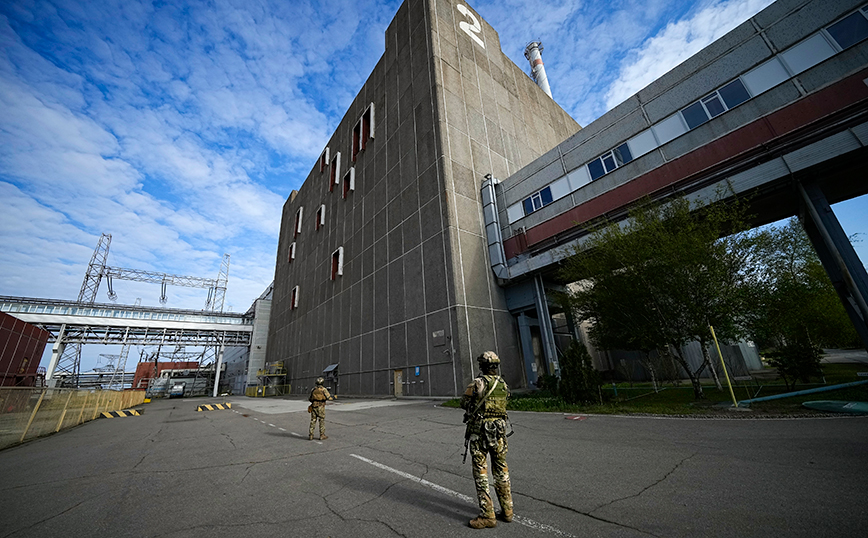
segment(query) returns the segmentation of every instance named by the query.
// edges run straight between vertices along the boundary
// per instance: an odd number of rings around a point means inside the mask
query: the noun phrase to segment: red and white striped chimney
[[[540,88],[551,98],[552,94],[549,85],[541,56],[543,49],[542,43],[538,41],[528,43],[524,55],[529,60],[531,67],[531,76]]]

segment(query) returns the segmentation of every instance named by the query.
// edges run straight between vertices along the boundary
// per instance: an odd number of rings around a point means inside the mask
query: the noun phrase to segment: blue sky
[[[136,0],[64,1],[6,0],[0,4],[0,270],[0,294],[76,299],[91,254],[102,231],[113,234],[109,265],[215,279],[224,251],[232,256],[226,302],[234,311],[245,311],[272,280],[282,204],[292,189],[298,188],[360,87],[384,51],[384,32],[400,4],[397,0],[268,1],[234,0],[151,2]],[[609,2],[570,0],[488,0],[469,3],[498,31],[504,52],[525,71],[524,44],[540,38],[554,99],[584,126],[770,3],[766,0],[616,0]],[[868,232],[866,197],[835,207],[848,234]],[[114,286],[121,302],[158,305],[159,287],[117,281]],[[199,309],[205,304],[206,290],[170,287],[167,306]],[[864,242],[858,246],[864,261],[868,255]],[[108,302],[103,288],[97,301]]]

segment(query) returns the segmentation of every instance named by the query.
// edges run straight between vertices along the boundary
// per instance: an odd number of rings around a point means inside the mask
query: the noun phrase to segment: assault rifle
[[[497,383],[501,381],[499,375],[495,380],[495,381],[482,398],[478,402],[472,411],[466,410],[462,421],[466,424],[464,448],[465,447],[462,463],[466,463],[467,454],[472,435],[471,432],[471,428],[474,423],[482,419],[482,414],[479,413],[485,401],[492,393],[496,387]]]

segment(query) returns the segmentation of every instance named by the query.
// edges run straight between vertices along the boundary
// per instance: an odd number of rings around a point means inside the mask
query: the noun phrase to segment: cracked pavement
[[[116,537],[235,537],[243,534],[324,537],[437,536],[479,536],[466,522],[477,514],[470,464],[461,465],[464,427],[460,410],[439,407],[435,401],[346,399],[327,408],[328,441],[307,441],[308,416],[302,399],[232,399],[233,410],[195,412],[196,406],[211,399],[158,400],[146,405],[143,416],[99,420],[0,452],[0,538],[101,535]],[[503,536],[698,537],[767,537],[868,536],[867,475],[868,417],[719,421],[641,417],[590,416],[582,421],[565,420],[562,414],[513,412],[508,456],[517,520],[482,532]]]

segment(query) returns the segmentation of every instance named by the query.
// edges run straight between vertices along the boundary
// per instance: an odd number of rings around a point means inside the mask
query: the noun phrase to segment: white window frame
[[[325,223],[325,213],[326,207],[323,203],[318,210],[317,215],[317,224],[316,229],[318,230],[324,227]]]
[[[326,147],[320,156],[319,163],[320,169],[320,173],[327,169],[330,163],[330,152],[329,147]]]
[[[294,241],[289,245],[288,261],[291,262],[295,260],[296,254],[296,242]]]
[[[296,213],[296,224],[295,231],[294,235],[296,236],[300,234],[302,230],[303,207],[304,206],[300,206]]]
[[[345,200],[348,192],[354,192],[355,186],[355,168],[351,167],[344,176],[343,181],[346,182],[348,176],[348,186],[345,190],[343,182],[341,185],[342,196]]]
[[[332,272],[331,280],[336,280],[336,276],[343,276],[344,250],[342,246],[335,250],[332,254],[330,269]],[[335,256],[337,254],[338,263],[336,269],[332,269]]]

